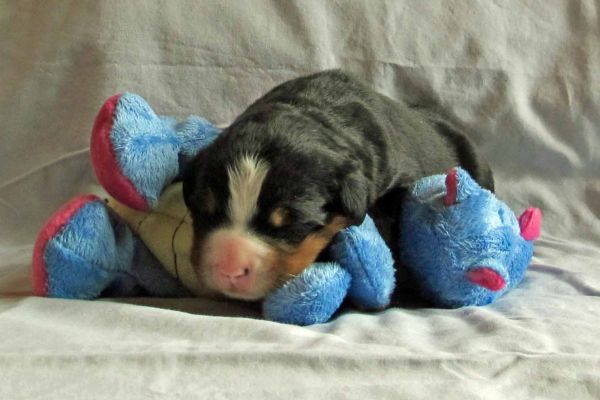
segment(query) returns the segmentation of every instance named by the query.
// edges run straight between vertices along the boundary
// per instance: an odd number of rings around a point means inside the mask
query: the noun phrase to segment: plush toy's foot
[[[379,310],[388,306],[395,286],[395,274],[393,258],[391,252],[378,231],[372,219],[368,215],[360,226],[354,226],[346,229],[337,236],[331,246],[332,258],[338,261],[342,267],[348,271],[352,277],[348,295],[356,306],[364,310]]]
[[[219,130],[207,121],[198,117],[191,117],[179,125],[174,119],[156,115],[143,98],[131,93],[126,93],[121,95],[114,95],[105,102],[97,116],[92,132],[90,149],[93,165],[98,179],[103,186],[115,199],[136,210],[147,211],[154,207],[162,190],[178,175],[180,158],[189,158],[215,138]]]
[[[345,298],[351,279],[350,274],[335,263],[315,263],[297,277],[287,283],[264,300],[263,305],[263,313],[266,319],[278,322],[299,325],[308,325],[327,322],[340,306]]]
[[[88,195],[75,198],[70,201],[50,217],[39,233],[34,247],[32,272],[33,290],[35,295],[52,297],[90,299],[98,297],[106,287],[124,272],[130,266],[133,254],[133,242],[131,232],[124,224],[114,226],[104,202],[95,196]]]

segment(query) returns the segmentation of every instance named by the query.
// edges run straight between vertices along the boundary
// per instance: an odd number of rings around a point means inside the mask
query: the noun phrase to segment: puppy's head
[[[350,224],[361,223],[367,209],[367,192],[364,178],[348,161],[313,144],[301,143],[284,139],[279,135],[254,135],[241,134],[239,129],[225,133],[216,142],[197,156],[185,171],[183,183],[185,200],[194,220],[194,242],[192,252],[192,261],[198,278],[204,286],[229,297],[250,300],[260,299],[289,279],[300,273],[311,264],[339,231]]]

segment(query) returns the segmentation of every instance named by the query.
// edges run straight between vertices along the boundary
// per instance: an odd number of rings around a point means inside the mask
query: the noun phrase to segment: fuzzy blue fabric
[[[350,273],[342,268],[336,263],[316,263],[267,297],[263,302],[263,315],[270,320],[284,323],[300,325],[308,325],[327,322],[342,303],[349,288],[351,279]]]
[[[383,309],[389,305],[391,296],[395,286],[395,275],[394,262],[391,252],[378,231],[372,219],[367,215],[361,225],[347,228],[335,237],[330,247],[331,258],[339,262],[342,267],[349,272],[352,278],[348,294],[349,299],[358,307],[365,310],[372,310]]]
[[[512,210],[489,191],[482,188],[463,170],[457,167],[457,203],[446,207],[442,200],[446,192],[445,175],[436,175],[422,179],[415,184],[409,197],[404,205],[401,226],[400,252],[403,263],[409,268],[424,296],[439,306],[454,308],[464,306],[489,304],[515,286],[521,281],[533,254],[533,243],[524,239],[520,233],[520,226]],[[473,268],[487,267],[498,273],[507,284],[501,290],[493,291],[468,281],[466,274]]]
[[[116,106],[110,138],[122,173],[130,180],[137,190],[148,202],[151,207],[155,206],[162,191],[179,173],[180,159],[189,159],[215,139],[220,130],[203,118],[193,116],[180,123],[173,118],[157,115],[143,98],[133,93],[126,93],[120,96]]]
[[[44,256],[48,278],[48,296],[61,298],[94,299],[102,295],[127,297],[144,294],[164,297],[183,296],[189,294],[182,284],[168,274],[140,240],[135,236],[124,222],[106,206],[103,201],[95,200],[82,206],[47,244]]]
[[[48,294],[52,297],[90,299],[98,297],[107,286],[130,265],[133,255],[133,241],[130,229],[122,230],[118,236],[114,233],[105,204],[101,201],[92,201],[81,207],[55,237],[48,242],[45,253],[45,260],[48,277]]]

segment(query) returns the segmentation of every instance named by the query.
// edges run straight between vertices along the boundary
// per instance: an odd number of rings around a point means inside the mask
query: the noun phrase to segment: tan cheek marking
[[[306,239],[290,251],[281,252],[279,260],[280,264],[287,274],[297,275],[307,268],[310,264],[314,262],[323,249],[329,244],[334,235],[342,229],[348,226],[348,222],[345,218],[336,216],[323,228],[317,232],[308,236]]]
[[[324,237],[316,235],[310,235],[294,249],[292,254],[287,254],[281,258],[281,263],[287,274],[294,275],[298,275],[312,263],[317,257],[321,251],[325,248],[329,241]]]
[[[279,207],[280,208],[277,208],[270,214],[269,219],[270,224],[274,227],[281,227],[288,224],[289,222],[289,212],[287,209]]]

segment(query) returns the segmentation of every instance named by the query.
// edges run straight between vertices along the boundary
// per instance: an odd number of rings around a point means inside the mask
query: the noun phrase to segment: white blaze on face
[[[269,170],[268,164],[264,161],[252,155],[245,155],[233,166],[228,167],[229,189],[230,195],[228,207],[228,214],[233,228],[239,228],[244,229],[256,212],[258,198],[260,194],[264,181]]]

